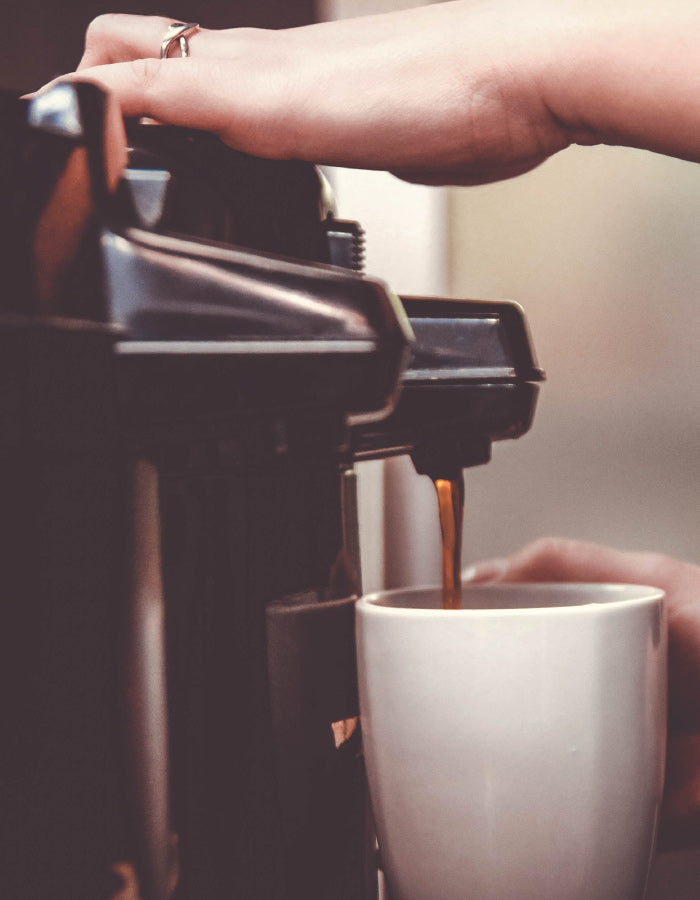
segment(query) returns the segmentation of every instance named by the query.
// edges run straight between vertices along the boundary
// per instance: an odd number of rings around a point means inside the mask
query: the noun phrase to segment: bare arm
[[[163,121],[214,131],[230,144],[259,155],[300,158],[329,164],[388,169],[405,178],[427,182],[472,183],[495,180],[527,171],[572,142],[628,144],[700,161],[700,64],[694,43],[700,31],[700,6],[693,0],[670,0],[667,5],[597,0],[456,0],[416,9],[283,31],[240,29],[198,32],[190,39],[191,58],[157,60],[162,38],[171,18],[102,15],[90,27],[78,76],[98,81],[115,93],[126,115],[150,115]]]

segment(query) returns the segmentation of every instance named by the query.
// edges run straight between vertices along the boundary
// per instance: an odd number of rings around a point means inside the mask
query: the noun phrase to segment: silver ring
[[[181,57],[185,58],[189,56],[189,46],[187,38],[187,34],[196,32],[200,27],[198,23],[181,23],[177,22],[171,24],[166,32],[161,44],[161,51],[160,55],[161,59],[167,59],[171,48],[176,42],[179,43]]]

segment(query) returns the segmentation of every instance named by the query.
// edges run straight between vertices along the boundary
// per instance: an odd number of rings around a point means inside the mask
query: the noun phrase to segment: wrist
[[[697,90],[700,68],[693,39],[700,31],[700,7],[686,0],[673,0],[669,6],[620,3],[616,6],[590,7],[564,17],[557,27],[557,35],[543,70],[543,95],[550,110],[562,126],[572,142],[589,145],[599,143],[635,147],[695,160],[700,159],[700,95]]]

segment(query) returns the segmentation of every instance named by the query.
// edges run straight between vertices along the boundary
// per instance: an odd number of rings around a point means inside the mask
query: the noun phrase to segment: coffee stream
[[[460,609],[462,591],[461,568],[462,529],[464,509],[464,483],[462,472],[455,479],[439,478],[433,479],[437,491],[440,527],[442,536],[442,604],[444,609]]]

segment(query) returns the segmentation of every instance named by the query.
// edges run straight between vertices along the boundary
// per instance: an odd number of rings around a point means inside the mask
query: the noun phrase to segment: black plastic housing
[[[335,219],[324,181],[308,163],[259,161],[231,151],[210,135],[127,122],[128,149],[120,116],[93,85],[64,83],[30,101],[0,95],[0,193],[5,203],[0,244],[0,473],[0,577],[5,589],[1,638],[6,739],[0,786],[0,871],[7,900],[107,900],[137,890],[141,900],[375,900],[376,861],[361,758],[353,635],[353,594],[357,585],[342,494],[343,472],[355,459],[410,452],[419,470],[435,474],[486,461],[492,440],[520,436],[530,425],[541,373],[533,359],[522,313],[516,305],[397,298],[381,280],[360,275],[361,230]]]
[[[403,379],[398,407],[386,419],[354,428],[352,448],[355,459],[373,458],[409,453],[418,472],[433,477],[455,477],[461,469],[489,461],[492,441],[518,438],[529,430],[533,418],[539,387],[544,375],[535,360],[522,307],[512,302],[459,301],[433,298],[403,297],[402,302],[416,338]]]

